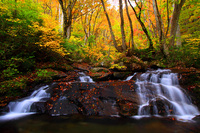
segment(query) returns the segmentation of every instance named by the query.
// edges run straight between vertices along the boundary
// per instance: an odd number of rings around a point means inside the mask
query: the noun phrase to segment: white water
[[[89,76],[88,76],[84,73],[83,72],[79,72],[80,78],[79,76],[80,82],[85,82],[94,83],[93,79]]]
[[[14,102],[10,102],[8,106],[10,110],[10,112],[5,115],[0,117],[0,120],[8,120],[17,118],[32,114],[37,113],[35,112],[30,112],[31,106],[34,102],[38,102],[42,100],[44,98],[50,98],[50,94],[46,93],[46,89],[48,89],[48,85],[44,86],[43,86],[39,88],[40,89],[34,91],[31,96],[24,98],[24,100]]]
[[[137,94],[138,94],[140,99],[140,103],[138,111],[138,115],[132,117],[138,119],[145,117],[149,117],[153,116],[162,117],[159,113],[159,107],[156,103],[158,99],[164,104],[164,109],[166,114],[163,116],[172,116],[177,118],[177,120],[186,121],[190,120],[200,113],[195,105],[193,105],[189,97],[185,94],[183,90],[179,85],[178,78],[176,73],[171,73],[171,71],[169,70],[158,70],[154,71],[147,71],[147,72],[140,75],[136,81],[136,83],[138,86],[137,90]],[[0,120],[9,120],[17,118],[36,113],[37,112],[31,112],[30,110],[33,103],[36,102],[42,101],[43,98],[50,98],[50,94],[46,93],[47,88],[48,90],[48,85],[41,87],[37,90],[33,92],[31,96],[15,102],[11,102],[8,106],[10,110],[10,112],[3,116],[0,116]],[[91,77],[90,77],[86,75],[82,72],[79,73],[80,77],[79,78],[80,82],[85,82],[94,83],[94,82]],[[127,78],[126,81],[131,80],[136,74],[135,72],[135,74]],[[119,117],[119,115],[115,115],[117,116],[112,116],[115,117]],[[112,103],[115,104],[117,103]]]
[[[165,116],[173,116],[177,118],[178,120],[185,121],[190,120],[197,115],[199,115],[200,113],[198,109],[195,105],[193,105],[189,97],[184,93],[183,89],[179,86],[178,77],[176,73],[171,73],[171,71],[169,70],[158,70],[154,71],[147,71],[147,72],[140,75],[139,79],[136,80],[136,84],[138,85],[137,92],[140,98],[140,104],[138,112],[138,116],[133,116],[136,118],[155,116],[159,116],[160,118],[159,110],[158,109],[159,107],[156,102],[157,100],[162,101],[162,104],[164,104],[164,108]]]
[[[132,76],[128,76],[125,81],[128,81],[132,79],[137,73],[134,73]]]

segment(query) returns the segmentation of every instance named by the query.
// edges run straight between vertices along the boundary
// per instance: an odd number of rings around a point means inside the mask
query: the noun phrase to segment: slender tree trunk
[[[150,13],[150,12],[151,11],[147,10],[147,17],[145,19],[148,24],[148,29],[150,33],[151,33],[153,38],[155,37],[154,33],[155,35],[154,30],[156,29],[152,28],[151,27],[151,26],[154,27],[154,25],[152,25],[152,22],[150,18],[151,18]],[[148,2],[148,7],[150,10],[151,6],[150,8],[150,2]]]
[[[134,35],[132,21],[129,13],[127,0],[123,0],[125,1],[126,11],[129,21],[131,33],[130,40],[131,38],[131,46],[132,48],[131,50],[133,53],[134,49],[134,41],[133,37]]]
[[[167,29],[165,35],[167,39],[168,34],[170,21],[169,14],[169,0],[165,1],[167,2]]]
[[[89,37],[88,34],[86,26],[86,24],[87,18],[86,20],[87,16],[87,13],[85,16],[85,22],[82,15],[81,17],[81,21],[85,35],[84,42],[85,46],[87,44],[88,38]]]
[[[139,8],[139,12],[138,15],[135,9],[131,3],[130,0],[128,0],[129,3],[131,7],[134,12],[136,17],[142,28],[142,29],[144,32],[149,42],[149,48],[148,48],[150,51],[154,49],[153,44],[153,42],[151,38],[145,25],[144,24],[144,23],[141,19],[142,7],[138,5],[137,1],[135,0],[135,2],[138,8]]]
[[[169,46],[175,47],[174,46],[174,42],[176,35],[178,24],[180,14],[181,10],[182,7],[186,0],[181,0],[180,2],[177,0],[176,0],[174,4],[174,8],[172,17],[171,22],[170,38]]]
[[[97,19],[98,15],[99,16],[101,8],[97,11],[97,13],[94,20],[92,33],[94,35],[95,28]]]
[[[119,10],[120,14],[121,26],[120,24],[121,29],[122,41],[122,47],[123,51],[126,51],[127,47],[126,49],[126,40],[124,28],[124,24],[123,11],[123,7],[122,0],[119,0]]]
[[[159,32],[160,27],[159,29],[160,26],[159,25],[158,15],[156,5],[157,7],[157,3],[156,0],[152,0],[153,2],[152,1],[153,5],[153,9],[155,17],[156,23],[156,32],[157,36]]]
[[[162,29],[162,19],[159,11],[158,8],[157,0],[153,0],[153,8],[156,20],[156,28],[158,33],[160,46],[160,49],[163,54],[165,54],[165,49],[166,51],[165,47],[166,49],[165,42],[166,42],[165,39],[164,33]]]
[[[110,32],[112,39],[114,45],[117,50],[120,51],[120,50],[117,45],[117,43],[115,39],[115,36],[113,32],[111,23],[107,12],[105,7],[104,0],[101,0],[101,1],[104,11],[105,14],[109,25]]]
[[[15,0],[15,9],[13,15],[14,18],[18,17],[17,16],[17,0]]]

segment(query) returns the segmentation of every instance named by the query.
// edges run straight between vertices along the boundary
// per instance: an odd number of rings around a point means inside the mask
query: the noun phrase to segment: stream
[[[93,79],[82,72],[79,73],[79,78],[74,83],[66,82],[64,87],[62,86],[62,91],[60,91],[53,89],[48,85],[41,86],[28,97],[11,102],[8,104],[9,112],[5,112],[4,115],[0,116],[0,132],[18,133],[33,132],[31,133],[54,132],[100,132],[145,132],[193,132],[198,132],[200,128],[200,120],[194,121],[193,117],[200,115],[198,108],[193,104],[189,96],[184,89],[179,86],[178,77],[177,73],[173,73],[168,69],[163,70],[162,69],[149,71],[141,74],[134,73],[133,75],[122,81],[94,82]],[[55,95],[54,101],[49,99]]]

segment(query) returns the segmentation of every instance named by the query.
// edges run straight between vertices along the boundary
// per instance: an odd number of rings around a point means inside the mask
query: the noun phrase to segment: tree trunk
[[[134,35],[132,22],[128,9],[128,7],[127,0],[123,0],[125,1],[126,11],[129,21],[131,33],[131,38],[130,36],[131,40],[131,48],[132,46],[131,52],[135,51],[134,50],[134,41],[133,37]]]
[[[63,37],[69,39],[71,35],[71,27],[72,21],[68,19],[68,16],[67,18],[64,12],[63,14]]]
[[[165,49],[166,51],[165,47],[166,49],[165,42],[166,42],[165,39],[164,33],[162,29],[162,19],[159,11],[158,8],[157,0],[153,0],[153,7],[154,13],[156,20],[156,26],[157,32],[159,37],[160,49],[163,54],[165,54]]]
[[[136,17],[142,28],[142,29],[144,32],[149,42],[149,48],[147,48],[151,51],[154,49],[153,44],[153,42],[150,36],[146,27],[141,19],[142,7],[139,6],[136,0],[135,1],[136,4],[139,9],[139,11],[138,15],[135,9],[131,3],[130,0],[128,0],[129,3],[132,9],[133,10]]]
[[[176,35],[177,36],[176,41],[177,46],[180,47],[181,47],[182,43],[181,40],[181,36],[180,27],[178,23]]]
[[[180,14],[181,10],[182,7],[186,0],[181,0],[179,4],[178,1],[179,0],[176,0],[174,4],[174,8],[172,17],[171,21],[171,25],[170,38],[169,45],[170,47],[174,47],[174,42],[176,35],[178,24]]]
[[[111,35],[114,46],[119,52],[120,50],[117,45],[117,43],[115,39],[115,36],[113,32],[112,27],[108,14],[106,10],[105,5],[103,0],[101,0],[101,1],[104,11],[105,14],[108,22]]]
[[[122,0],[119,0],[119,10],[120,14],[121,26],[120,24],[121,29],[122,41],[122,47],[123,51],[126,51],[127,47],[126,49],[126,41],[124,27],[124,22],[123,13],[123,9]]]
[[[18,17],[17,16],[17,0],[15,0],[15,9],[13,15],[14,18]]]
[[[66,0],[64,4],[63,1],[64,0],[58,0],[60,4],[63,14],[63,37],[69,39],[71,35],[71,28],[73,16],[72,11],[75,5],[77,0],[69,0],[67,4]]]
[[[160,29],[159,26],[160,28],[159,23],[157,10],[156,6],[157,8],[157,4],[156,0],[153,0],[152,4],[153,2],[153,9],[155,17],[156,23],[156,34],[158,35]]]

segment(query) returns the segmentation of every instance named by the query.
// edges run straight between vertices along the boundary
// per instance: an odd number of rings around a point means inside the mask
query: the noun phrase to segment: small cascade
[[[10,102],[8,106],[10,111],[9,113],[5,115],[0,117],[0,120],[7,120],[20,117],[25,116],[27,115],[37,113],[35,112],[31,112],[31,107],[33,103],[41,101],[39,102],[41,102],[46,98],[50,98],[50,94],[46,93],[46,89],[47,90],[49,86],[47,85],[45,86],[43,86],[39,88],[40,89],[34,91],[31,95],[31,96],[24,98],[24,99],[12,102]]]
[[[84,73],[83,72],[79,72],[79,76],[80,74],[79,78],[80,82],[85,82],[94,83],[93,79],[89,76],[88,76]]]
[[[125,81],[128,81],[132,79],[137,73],[134,73],[132,76],[128,76]]]
[[[199,115],[200,113],[195,105],[192,104],[191,100],[187,94],[185,92],[179,85],[178,76],[176,73],[171,73],[171,71],[169,70],[157,70],[153,71],[147,71],[147,72],[140,75],[136,81],[136,83],[138,87],[136,91],[139,96],[140,100],[140,104],[138,112],[138,116],[142,116],[140,117],[147,116],[174,116],[178,118],[176,119],[191,119],[197,115]]]

